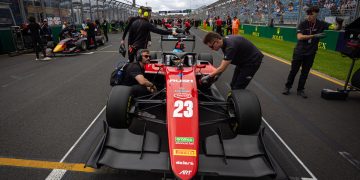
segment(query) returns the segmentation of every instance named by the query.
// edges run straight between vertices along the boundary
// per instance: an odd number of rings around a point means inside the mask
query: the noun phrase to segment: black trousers
[[[259,68],[261,64],[261,62],[258,63],[254,64],[247,64],[239,66],[236,66],[232,79],[231,84],[230,83],[231,87],[232,90],[239,89],[245,89],[250,82],[253,78],[255,74]]]
[[[315,55],[316,54],[308,55],[303,55],[295,53],[293,55],[293,59],[291,64],[291,68],[286,84],[285,83],[286,88],[292,88],[293,83],[296,76],[301,66],[301,72],[298,84],[297,90],[304,90],[304,87],[309,73],[314,61]]]
[[[230,25],[228,28],[227,26],[226,33],[227,35],[231,35],[232,33],[232,27]]]
[[[108,41],[108,32],[106,31],[104,31],[104,35],[106,39],[107,43]]]
[[[87,38],[87,46],[89,49],[91,40],[92,39],[94,43],[94,48],[97,49],[97,42],[95,38],[95,35],[88,35]]]
[[[39,52],[42,52],[44,57],[46,57],[46,54],[44,46],[41,40],[41,38],[34,37],[32,38],[33,42],[34,48],[36,54],[36,58],[40,59],[39,58]]]

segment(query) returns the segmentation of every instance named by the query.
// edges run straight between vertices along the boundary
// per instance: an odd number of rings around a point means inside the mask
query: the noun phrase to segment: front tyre
[[[131,123],[131,120],[128,113],[130,109],[132,98],[132,88],[128,86],[118,85],[119,86],[114,86],[111,91],[107,102],[106,113],[106,120],[109,126],[113,128],[128,128]]]
[[[257,96],[253,93],[247,90],[233,90],[229,95],[227,101],[229,102],[228,111],[230,115],[235,115],[231,120],[230,125],[233,131],[237,134],[241,134],[245,135],[257,133],[260,128],[262,118],[261,107]]]

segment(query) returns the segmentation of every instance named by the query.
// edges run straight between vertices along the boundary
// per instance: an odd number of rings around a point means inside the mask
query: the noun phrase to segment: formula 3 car
[[[158,92],[134,98],[132,87],[120,85],[112,87],[107,104],[103,137],[85,165],[95,168],[106,166],[117,169],[143,171],[161,173],[164,179],[172,178],[185,180],[213,176],[268,179],[287,179],[286,175],[268,152],[263,141],[264,131],[261,127],[261,108],[256,95],[248,90],[237,90],[231,91],[226,99],[222,98],[215,85],[205,84],[200,82],[201,77],[213,71],[212,59],[209,54],[198,54],[191,52],[163,52],[160,59],[152,59],[150,64],[145,65],[145,76],[157,86]]]
[[[83,51],[85,51],[89,48],[87,44],[87,35],[86,31],[82,30],[79,31],[81,32],[73,33],[72,37],[69,37],[62,40],[56,45],[52,52],[56,54],[57,53],[63,53],[67,54],[76,53]],[[105,43],[105,37],[101,35],[95,37],[96,41],[101,45],[104,45]],[[92,40],[90,43],[90,45],[91,47],[94,43]]]

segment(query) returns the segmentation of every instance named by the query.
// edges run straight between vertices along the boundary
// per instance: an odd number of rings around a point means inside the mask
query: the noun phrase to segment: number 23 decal
[[[183,116],[187,118],[189,118],[193,116],[193,102],[188,100],[186,101],[176,100],[178,101],[175,101],[174,105],[175,109],[173,113],[173,117],[183,117]],[[183,107],[187,108],[181,113],[180,111],[181,111],[185,108]]]

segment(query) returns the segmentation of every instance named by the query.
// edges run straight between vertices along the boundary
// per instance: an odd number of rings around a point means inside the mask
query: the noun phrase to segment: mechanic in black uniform
[[[283,93],[285,95],[289,95],[296,75],[300,68],[302,68],[298,84],[297,91],[297,95],[298,95],[304,98],[308,98],[304,91],[304,87],[310,70],[313,64],[316,53],[318,49],[318,45],[320,38],[324,38],[325,36],[324,30],[328,29],[329,25],[325,22],[318,20],[317,16],[319,12],[319,8],[315,6],[312,7],[308,8],[306,12],[308,16],[307,19],[300,23],[297,29],[297,37],[298,41],[293,53],[293,59],[291,64],[291,68]]]
[[[140,16],[131,18],[128,25],[125,30],[121,41],[121,45],[123,45],[127,32],[129,32],[128,42],[128,46],[129,62],[133,62],[136,54],[139,49],[146,49],[150,40],[150,32],[152,32],[163,35],[172,35],[170,34],[176,35],[175,31],[174,33],[171,32],[156,28],[154,25],[149,22],[150,15],[151,11],[151,9],[143,7],[140,7],[139,12]]]
[[[46,54],[44,46],[41,40],[40,33],[41,28],[39,24],[38,24],[33,16],[30,16],[28,19],[30,23],[29,23],[28,27],[30,31],[33,44],[36,55],[36,59],[34,60],[40,60],[40,58],[39,55],[40,50],[43,54],[44,58],[42,59],[41,60],[49,60],[52,58],[46,57]]]
[[[157,91],[157,89],[155,85],[144,77],[144,65],[150,62],[150,54],[149,50],[145,49],[139,49],[137,53],[135,62],[130,63],[126,66],[124,71],[125,73],[124,80],[123,78],[122,84],[128,86],[132,86],[133,88],[133,95],[136,97],[140,96],[145,95],[150,92],[152,93]]]
[[[249,41],[242,36],[234,35],[230,35],[223,38],[218,34],[214,32],[210,32],[204,37],[203,43],[209,46],[213,50],[217,51],[221,48],[224,54],[224,57],[219,67],[209,75],[205,76],[201,79],[201,82],[207,82],[212,79],[226,70],[229,64],[232,64],[236,66],[231,83],[231,89],[245,89],[257,71],[261,64],[264,55]]]
[[[85,19],[87,20],[87,23],[85,29],[87,32],[87,46],[89,49],[91,40],[92,39],[94,43],[94,48],[97,49],[97,42],[95,38],[95,29],[96,27],[94,23],[92,22],[91,22],[90,18]]]
[[[232,20],[230,16],[228,15],[226,20],[227,30],[226,28],[227,35],[233,34],[232,33]]]

